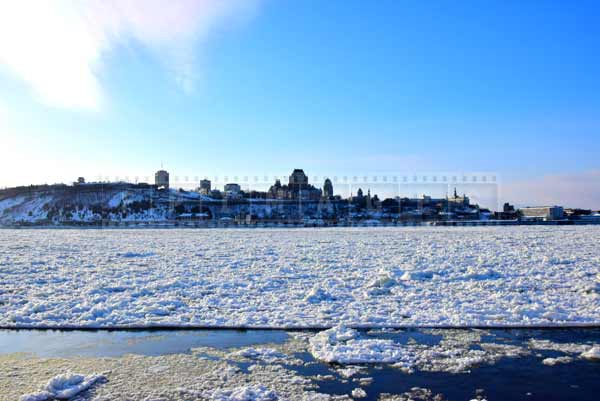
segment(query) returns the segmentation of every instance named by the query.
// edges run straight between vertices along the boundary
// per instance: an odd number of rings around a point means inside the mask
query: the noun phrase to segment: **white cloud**
[[[0,4],[0,63],[30,86],[40,101],[60,107],[96,109],[101,105],[102,98],[101,87],[98,77],[102,55],[112,49],[120,41],[135,40],[147,47],[162,61],[183,89],[190,90],[196,80],[194,46],[200,41],[204,40],[213,28],[227,18],[247,15],[260,0],[91,0],[87,1],[67,0],[8,0]]]

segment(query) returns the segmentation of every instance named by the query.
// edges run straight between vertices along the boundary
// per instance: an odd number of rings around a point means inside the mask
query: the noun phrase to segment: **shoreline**
[[[122,222],[114,221],[95,224],[90,223],[49,225],[28,224],[22,225],[0,225],[0,230],[45,229],[161,229],[277,229],[306,228],[311,229],[352,228],[394,228],[417,227],[505,227],[556,226],[600,226],[600,221],[555,220],[547,221],[484,220],[462,221],[392,222],[367,223],[329,224],[315,225],[300,223],[262,223],[252,224],[220,223],[216,222],[204,223],[189,221],[146,222],[142,221]]]
[[[5,331],[57,331],[70,332],[74,331],[93,332],[129,332],[184,331],[262,331],[317,332],[341,326],[361,331],[370,330],[421,330],[428,329],[451,330],[554,330],[600,329],[600,322],[587,323],[569,322],[569,323],[545,324],[468,325],[354,325],[346,325],[282,326],[261,326],[243,325],[239,326],[183,325],[156,324],[152,325],[129,325],[93,326],[60,325],[56,326],[48,325],[36,325],[0,326],[0,330]]]

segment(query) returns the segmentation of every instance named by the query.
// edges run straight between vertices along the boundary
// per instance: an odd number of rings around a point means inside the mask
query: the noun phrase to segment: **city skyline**
[[[498,177],[498,204],[508,201],[521,205],[558,204],[598,209],[600,205],[600,168],[597,163],[600,98],[600,55],[595,51],[600,30],[595,24],[600,8],[595,2],[562,3],[508,2],[488,5],[383,1],[373,5],[358,1],[306,2],[240,1],[176,1],[167,9],[158,1],[147,2],[142,13],[140,3],[132,0],[121,2],[7,2],[0,13],[0,133],[2,147],[0,187],[72,181],[78,177],[146,177],[161,162],[179,177],[269,176],[286,174],[289,167],[303,166],[310,176],[343,176],[441,175],[451,172],[488,172]]]
[[[486,173],[450,172],[435,174],[399,174],[338,176],[334,175],[318,176],[305,174],[304,169],[294,168],[291,174],[251,176],[240,174],[210,177],[206,176],[183,177],[169,173],[162,162],[160,169],[155,171],[154,176],[98,176],[91,179],[81,176],[68,182],[34,183],[15,186],[15,188],[22,188],[54,185],[111,184],[127,183],[137,185],[154,185],[158,188],[163,187],[179,190],[197,192],[209,196],[211,189],[217,192],[220,200],[221,195],[232,190],[227,188],[232,186],[243,193],[255,193],[272,194],[271,198],[279,198],[273,191],[273,185],[285,184],[298,172],[302,174],[311,188],[315,187],[324,193],[327,185],[327,192],[341,199],[351,199],[358,193],[364,192],[380,199],[420,199],[431,198],[438,199],[457,197],[457,192],[469,197],[482,207],[500,212],[510,200],[500,202],[500,194],[499,178],[494,174]],[[516,201],[515,206],[524,207],[551,206],[551,204],[536,203],[532,204],[521,204]],[[583,209],[574,204],[569,207]],[[202,190],[208,188],[207,192]]]

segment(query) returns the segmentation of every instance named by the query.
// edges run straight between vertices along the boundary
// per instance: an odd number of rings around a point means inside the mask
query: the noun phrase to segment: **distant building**
[[[503,212],[507,213],[511,212],[515,212],[515,210],[514,206],[507,202],[503,204]]]
[[[295,169],[292,173],[289,178],[289,185],[292,186],[308,186],[308,177],[307,177],[302,169]]]
[[[85,184],[85,178],[83,177],[78,177],[77,181],[73,184],[78,185]]]
[[[372,209],[373,207],[373,201],[371,197],[370,189],[369,188],[367,192],[366,203],[366,208],[368,209]]]
[[[268,192],[269,196],[276,199],[303,200],[319,200],[322,195],[321,189],[316,188],[308,183],[308,178],[302,169],[294,169],[292,173],[289,177],[288,185],[282,185],[280,180],[276,180],[275,184],[271,186]]]
[[[331,180],[327,178],[324,183],[323,188],[323,197],[327,198],[331,198],[334,196],[333,192],[333,188]]]
[[[559,206],[544,206],[540,207],[525,207],[520,209],[521,214],[525,218],[533,219],[556,220],[562,219],[564,216],[564,211],[563,207]]]
[[[468,207],[470,204],[470,200],[466,195],[460,196],[457,193],[457,191],[455,187],[453,196],[448,198],[448,202],[450,206],[461,207]]]
[[[224,185],[224,191],[227,196],[232,197],[236,197],[240,194],[241,190],[241,188],[239,184],[235,183],[229,183]]]
[[[200,193],[203,195],[209,195],[211,191],[211,181],[207,179],[204,179],[200,181],[199,192]]]
[[[160,170],[155,173],[155,184],[159,189],[161,188],[168,189],[169,187],[169,173],[164,170]]]
[[[507,202],[503,204],[503,210],[498,212],[494,212],[494,217],[499,220],[514,220],[518,218],[518,212],[516,211],[514,206]]]

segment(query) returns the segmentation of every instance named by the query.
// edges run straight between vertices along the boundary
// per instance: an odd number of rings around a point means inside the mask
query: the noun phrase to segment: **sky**
[[[457,187],[494,210],[506,200],[521,206],[551,204],[600,209],[600,24],[600,4],[595,1],[477,1],[250,0],[21,0],[6,0],[0,6],[0,187],[72,181],[83,175],[88,181],[107,180],[151,181],[162,164],[179,186],[194,187],[199,178],[208,177],[217,183],[235,180],[266,183],[302,167],[316,185],[326,177],[335,177],[334,191],[346,194],[361,186],[386,195],[417,195],[424,191],[447,192],[454,184],[429,186],[445,177],[459,177]]]

